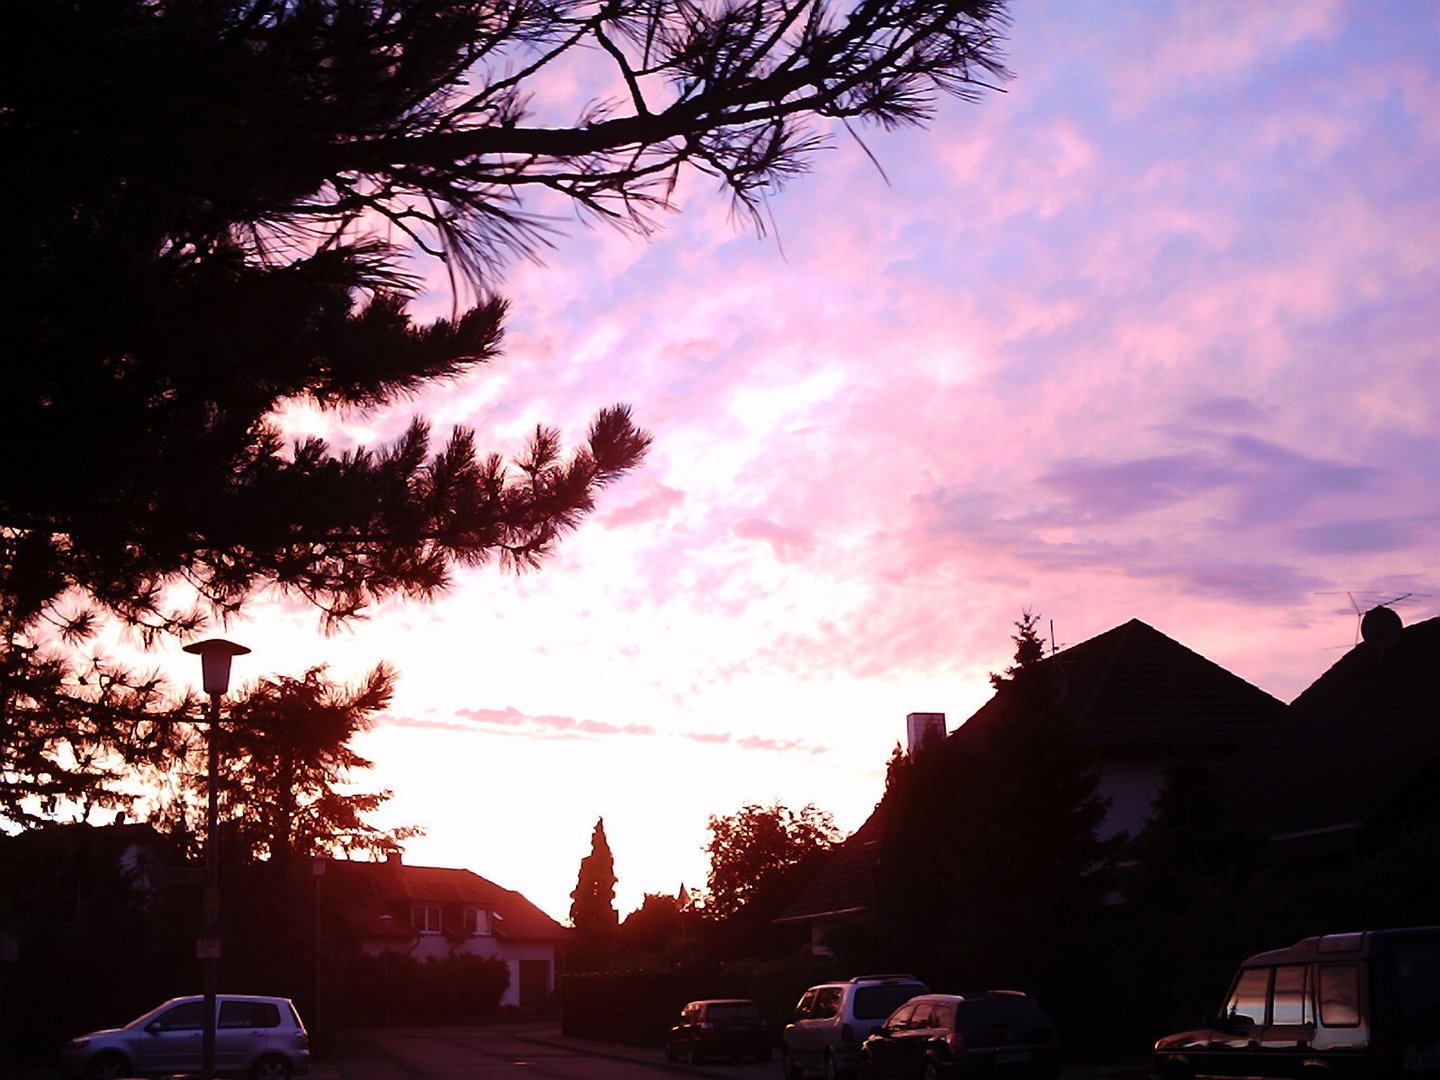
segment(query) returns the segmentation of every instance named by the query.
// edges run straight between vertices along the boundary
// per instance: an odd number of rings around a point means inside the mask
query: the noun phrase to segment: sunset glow
[[[461,572],[440,603],[390,603],[353,628],[323,638],[312,609],[268,595],[224,633],[254,651],[234,663],[237,682],[325,663],[345,679],[387,660],[402,674],[394,707],[359,746],[377,765],[357,783],[395,791],[383,824],[424,826],[406,862],[467,868],[525,895],[562,921],[596,818],[603,817],[615,860],[622,917],[648,893],[704,886],[706,817],[754,803],[816,804],[852,830],[882,795],[885,762],[911,711],[944,711],[952,728],[989,697],[988,675],[1009,661],[1014,619],[1031,607],[1062,648],[1136,617],[1288,702],[1356,640],[1356,609],[1394,598],[1407,624],[1440,611],[1440,6],[1403,3],[1018,3],[1013,7],[1007,87],[976,104],[946,101],[930,130],[832,132],[833,149],[769,203],[769,233],[758,238],[705,177],[687,179],[675,214],[649,240],[570,220],[543,264],[516,262],[499,287],[512,303],[504,356],[485,370],[382,413],[327,416],[297,409],[286,422],[345,448],[394,440],[413,415],[477,428],[481,447],[516,454],[537,424],[557,424],[574,445],[599,407],[625,401],[656,440],[645,466],[603,495],[599,508],[540,571],[514,578],[492,566]],[[177,643],[164,660],[181,686],[199,680]],[[437,290],[419,310],[447,314],[451,297]]]

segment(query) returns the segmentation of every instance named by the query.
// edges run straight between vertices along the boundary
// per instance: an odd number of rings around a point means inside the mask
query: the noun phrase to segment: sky
[[[460,572],[440,603],[387,603],[364,623],[325,638],[312,610],[268,596],[223,632],[254,650],[234,663],[237,682],[322,664],[348,680],[384,659],[402,674],[394,705],[357,744],[376,764],[356,784],[394,791],[379,824],[423,826],[406,862],[466,868],[525,895],[562,922],[599,817],[614,855],[622,917],[648,893],[704,886],[707,818],[752,804],[817,805],[850,831],[872,811],[909,711],[944,712],[952,729],[989,697],[988,676],[1010,660],[1015,620],[1029,608],[1062,649],[1136,617],[1288,702],[1355,643],[1358,610],[1389,599],[1408,624],[1440,613],[1440,6],[1422,2],[1017,2],[1006,57],[1016,78],[978,103],[946,101],[927,130],[838,132],[812,169],[767,201],[767,233],[757,236],[708,177],[692,177],[652,238],[569,220],[542,262],[509,265],[501,289],[511,304],[504,356],[477,373],[381,412],[326,416],[293,409],[286,423],[346,448],[394,440],[413,415],[477,428],[482,448],[517,454],[537,424],[557,425],[574,445],[600,407],[625,401],[655,441],[644,467],[604,492],[598,508],[539,572],[516,577],[491,566]],[[418,309],[446,313],[450,297],[435,292]],[[198,682],[176,645],[177,679]]]

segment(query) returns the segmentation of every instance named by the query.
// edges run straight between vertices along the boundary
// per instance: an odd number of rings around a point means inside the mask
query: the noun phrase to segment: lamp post
[[[197,955],[203,961],[202,1078],[209,1080],[214,1076],[217,968],[221,948],[219,928],[219,854],[217,830],[218,814],[218,736],[221,698],[228,690],[232,657],[250,653],[249,648],[221,639],[210,639],[184,646],[184,651],[200,656],[202,664],[202,687],[209,697],[207,746],[208,752],[207,779],[208,795],[202,935],[197,942]]]
[[[327,866],[327,859],[323,856],[314,856],[311,861],[311,866],[314,883],[315,909],[314,942],[315,955],[314,976],[314,1027],[318,1032],[322,1027],[322,1008],[321,1004],[322,980],[322,886]]]
[[[383,944],[382,967],[382,990],[383,1020],[384,1026],[388,1027],[390,1023],[389,955],[390,951],[390,934],[394,916],[386,913],[379,916],[382,928]]]

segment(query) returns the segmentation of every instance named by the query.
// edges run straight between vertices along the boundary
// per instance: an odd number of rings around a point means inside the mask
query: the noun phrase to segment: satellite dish
[[[1403,625],[1401,618],[1394,610],[1383,605],[1379,605],[1366,612],[1362,618],[1360,628],[1361,637],[1365,643],[1378,648],[1389,648],[1398,644],[1402,635]]]

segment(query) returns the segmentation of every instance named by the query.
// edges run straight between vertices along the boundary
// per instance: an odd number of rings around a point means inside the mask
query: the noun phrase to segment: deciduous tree
[[[833,847],[842,837],[830,813],[808,804],[796,812],[777,802],[767,807],[752,803],[729,815],[711,815],[707,824],[712,837],[704,847],[710,858],[707,885],[706,911],[709,915],[723,920],[734,915],[778,877]]]

